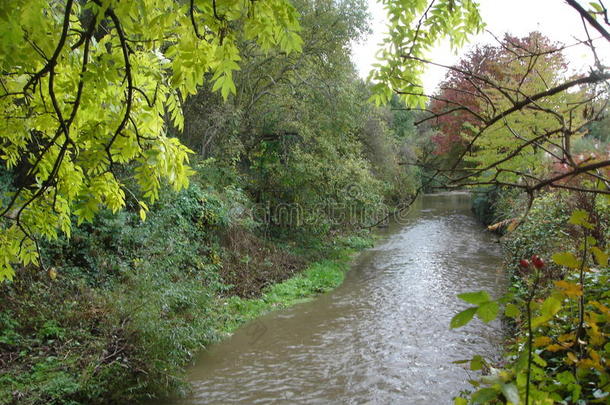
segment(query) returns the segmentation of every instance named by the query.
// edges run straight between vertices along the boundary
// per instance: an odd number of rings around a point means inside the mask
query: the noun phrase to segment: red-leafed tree
[[[545,62],[536,61],[532,69],[542,66],[554,70],[553,74],[557,75],[566,68],[566,63],[561,52],[556,51],[561,47],[538,32],[532,32],[527,37],[519,38],[508,35],[496,46],[488,45],[477,46],[448,71],[445,80],[440,84],[438,92],[431,99],[430,110],[436,117],[434,121],[438,132],[432,139],[436,145],[435,154],[440,155],[448,155],[459,154],[468,143],[467,139],[474,134],[484,121],[482,117],[493,115],[494,101],[487,96],[490,89],[501,87],[514,94],[530,80],[544,80],[544,74],[533,72],[523,75],[504,68],[509,63],[518,60],[525,65],[531,62],[532,51],[539,55]]]
[[[457,66],[458,70],[449,70],[445,79],[440,85],[438,94],[432,98],[430,108],[437,117],[434,121],[439,132],[432,138],[436,145],[435,153],[439,155],[449,154],[453,149],[466,145],[462,132],[469,129],[463,124],[468,123],[475,126],[481,121],[471,112],[480,113],[478,98],[480,97],[478,87],[486,85],[479,80],[474,79],[473,76],[487,76],[491,75],[499,53],[499,49],[491,46],[481,46],[476,48],[460,61]],[[460,73],[460,71],[469,73]]]

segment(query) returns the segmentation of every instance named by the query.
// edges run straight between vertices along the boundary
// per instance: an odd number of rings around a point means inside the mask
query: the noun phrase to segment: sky
[[[580,18],[575,11],[562,0],[479,0],[481,15],[487,25],[486,29],[492,32],[496,37],[501,38],[506,32],[518,36],[524,36],[533,31],[540,31],[552,40],[570,44],[586,38]],[[366,78],[371,68],[371,64],[375,62],[375,53],[378,48],[377,44],[382,40],[385,31],[386,17],[382,6],[374,0],[368,0],[369,7],[372,17],[371,27],[373,32],[366,41],[353,44],[353,53],[356,66],[361,77]],[[432,51],[428,58],[435,62],[448,65],[454,64],[459,60],[460,54],[464,54],[473,43],[497,43],[490,34],[484,33],[474,38],[469,45],[461,49],[457,55],[453,54],[447,44],[441,43]],[[585,46],[577,46],[565,51],[572,69],[582,71],[592,64],[591,52]],[[431,94],[446,74],[446,69],[429,67],[423,79],[427,94]],[[610,44],[603,40],[598,40],[599,48],[598,53],[603,63],[610,64]],[[590,30],[591,36],[595,33]]]

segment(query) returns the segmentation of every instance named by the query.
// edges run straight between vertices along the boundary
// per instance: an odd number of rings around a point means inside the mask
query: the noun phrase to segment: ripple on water
[[[468,375],[462,367],[450,362],[471,357],[475,353],[495,355],[502,333],[498,322],[485,325],[477,321],[457,330],[450,330],[447,325],[454,314],[466,306],[455,297],[457,293],[485,289],[499,296],[504,288],[504,279],[499,272],[500,252],[492,237],[485,233],[470,214],[468,194],[424,195],[420,210],[414,209],[408,224],[389,235],[383,243],[359,256],[342,287],[311,302],[265,316],[256,321],[266,326],[266,333],[254,342],[242,328],[231,338],[206,352],[189,374],[194,396],[174,403],[183,405],[244,403],[249,404],[449,404],[454,395],[467,386]]]

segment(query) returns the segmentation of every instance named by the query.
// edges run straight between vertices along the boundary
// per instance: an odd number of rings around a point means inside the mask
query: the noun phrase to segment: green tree
[[[179,131],[184,127],[181,102],[207,79],[225,98],[236,91],[232,75],[239,69],[240,52],[236,41],[244,36],[265,53],[277,46],[288,54],[301,49],[296,10],[285,0],[231,2],[138,0],[134,1],[98,0],[17,0],[0,4],[0,106],[4,127],[1,135],[0,156],[13,181],[0,210],[0,280],[14,277],[13,263],[27,264],[38,260],[36,238],[56,238],[59,232],[70,234],[72,214],[80,221],[89,221],[102,206],[117,211],[125,205],[126,189],[117,172],[126,169],[133,173],[148,202],[156,200],[163,180],[178,190],[188,185],[188,149],[167,134],[168,118]],[[139,201],[143,218],[147,208],[144,201]]]

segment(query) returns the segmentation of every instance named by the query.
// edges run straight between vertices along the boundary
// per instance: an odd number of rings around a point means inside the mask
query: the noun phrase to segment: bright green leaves
[[[37,250],[33,241],[37,237],[56,238],[59,231],[69,235],[73,216],[78,222],[91,221],[100,209],[107,208],[114,212],[124,207],[126,197],[122,174],[135,166],[135,177],[146,199],[154,202],[165,183],[177,190],[188,186],[188,149],[167,135],[170,124],[179,131],[183,128],[182,102],[208,79],[225,99],[236,92],[232,74],[239,69],[240,56],[237,44],[245,38],[252,40],[252,49],[277,47],[286,54],[300,50],[298,14],[286,0],[275,0],[218,2],[216,10],[209,1],[195,1],[191,11],[189,2],[171,2],[160,0],[108,1],[95,2],[32,0],[17,0],[0,4],[0,107],[4,128],[0,135],[0,157],[6,170],[18,177],[15,194],[7,196],[11,206],[0,206],[0,280],[13,277],[13,263],[32,264]],[[142,201],[139,215],[145,220],[147,208]]]
[[[382,2],[388,14],[388,36],[381,45],[378,58],[381,62],[371,74],[369,78],[378,84],[372,98],[377,104],[386,103],[390,100],[392,92],[396,91],[407,104],[413,107],[425,105],[427,99],[423,95],[421,77],[424,71],[422,60],[426,58],[427,54],[440,40],[447,39],[453,49],[461,47],[471,35],[481,31],[484,25],[479,14],[477,2],[470,0],[444,0],[430,2],[426,0],[407,1],[393,0],[383,0]]]
[[[467,324],[472,320],[474,316],[477,312],[478,307],[472,307],[460,312],[454,316],[450,322],[450,328],[458,328]]]
[[[588,12],[595,17],[599,14],[600,15],[605,15],[605,9],[601,2],[588,2],[592,9]]]
[[[453,317],[450,323],[450,328],[457,328],[465,325],[471,321],[475,314],[484,322],[488,323],[497,318],[499,310],[499,305],[497,301],[491,299],[488,293],[483,291],[458,294],[458,298],[475,306],[462,311]]]
[[[513,303],[508,303],[505,307],[505,313],[504,311],[505,316],[511,318],[515,319],[520,316],[521,312],[517,305]]]
[[[483,303],[478,307],[477,311],[477,315],[482,321],[486,323],[490,322],[496,318],[498,314],[499,308],[499,304],[495,301],[488,301]]]
[[[473,292],[458,294],[458,298],[470,304],[479,305],[484,303],[490,301],[490,295],[485,291],[481,291],[477,292]]]
[[[532,319],[532,328],[536,328],[552,320],[554,316],[558,313],[562,306],[561,299],[555,296],[550,296],[545,299],[540,308],[540,315]]]
[[[217,48],[216,52],[222,61],[215,68],[215,73],[212,79],[214,83],[212,90],[216,91],[220,90],[223,98],[226,100],[230,94],[236,94],[236,88],[233,80],[233,76],[232,72],[239,69],[237,62],[240,60],[237,48],[233,47],[222,46]]]
[[[573,211],[573,212],[568,222],[574,225],[581,226],[587,229],[593,229],[594,225],[589,222],[589,213],[586,211],[581,209],[577,209]]]
[[[188,160],[188,154],[193,152],[184,146],[175,138],[160,138],[154,147],[144,152],[142,156],[138,159],[139,165],[135,170],[135,176],[145,196],[149,201],[153,202],[158,198],[161,185],[161,181],[164,177],[175,190],[179,190],[188,186],[188,177],[194,172],[187,166]]]

